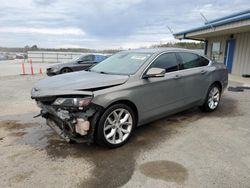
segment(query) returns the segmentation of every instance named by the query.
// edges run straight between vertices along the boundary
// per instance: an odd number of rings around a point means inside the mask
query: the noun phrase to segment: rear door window
[[[182,62],[181,70],[182,69],[187,69],[199,67],[208,65],[210,61],[205,58],[196,54],[184,52],[179,52],[181,53],[177,53],[180,55]]]
[[[201,56],[200,55],[199,64],[201,66],[207,66],[209,64],[209,60]]]
[[[81,59],[81,61],[85,62],[86,61],[94,61],[94,55],[85,55],[87,56],[83,56]]]
[[[166,53],[162,55],[161,55],[154,61],[150,67],[151,68],[161,68],[166,70],[166,72],[170,72],[177,71],[179,68],[179,63],[175,54],[176,53]]]

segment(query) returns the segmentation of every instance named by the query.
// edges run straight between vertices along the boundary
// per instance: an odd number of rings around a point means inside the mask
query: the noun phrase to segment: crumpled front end
[[[80,71],[52,77],[49,77],[38,81],[33,87],[31,91],[31,98],[36,100],[37,104],[41,109],[40,115],[46,118],[48,125],[52,128],[63,138],[67,141],[85,142],[89,142],[93,141],[95,125],[99,115],[104,108],[92,103],[94,95],[93,91],[123,84],[130,78],[126,75],[113,75],[101,74],[93,72]]]
[[[92,142],[94,138],[95,126],[98,118],[102,110],[102,107],[91,103],[92,96],[59,96],[57,97],[44,97],[32,98],[36,100],[37,104],[41,109],[40,115],[46,119],[47,125],[51,127],[59,136],[68,142],[73,141],[80,143],[88,143]]]

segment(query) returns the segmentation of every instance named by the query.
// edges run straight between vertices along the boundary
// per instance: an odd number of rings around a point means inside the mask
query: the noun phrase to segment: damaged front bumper
[[[46,104],[46,102],[42,102],[36,99],[38,105],[41,109],[40,115],[46,119],[47,125],[51,127],[59,136],[68,142],[73,141],[79,143],[90,143],[94,141],[95,126],[100,115],[103,109],[103,108],[97,105],[91,103],[85,108],[77,109],[79,108],[66,107],[54,106],[50,104]]]

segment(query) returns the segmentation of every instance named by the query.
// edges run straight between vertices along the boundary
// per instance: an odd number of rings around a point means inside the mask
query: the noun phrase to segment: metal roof
[[[174,33],[174,36],[182,35],[186,35],[188,33],[194,32],[206,29],[213,27],[221,26],[227,24],[236,22],[250,19],[250,9],[247,10],[233,14],[220,18],[216,19],[211,21],[205,22],[205,25],[200,27],[195,28],[188,30],[180,32]]]
[[[125,52],[127,51],[141,53],[151,53],[155,54],[153,53],[169,52],[175,51],[182,52],[190,52],[197,53],[197,50],[188,49],[180,48],[165,47],[163,48],[155,48],[137,49],[125,50]]]

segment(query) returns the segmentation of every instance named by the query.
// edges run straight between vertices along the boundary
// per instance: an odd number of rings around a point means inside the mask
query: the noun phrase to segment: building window
[[[221,52],[220,51],[220,46],[221,46],[220,42],[213,42],[212,45],[212,52],[211,56],[212,60],[217,61],[219,61]]]

